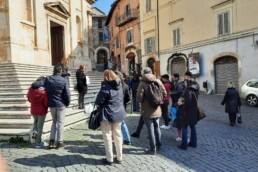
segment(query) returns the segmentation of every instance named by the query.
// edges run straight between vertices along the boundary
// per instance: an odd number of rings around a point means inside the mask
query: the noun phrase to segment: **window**
[[[246,85],[250,87],[258,88],[258,81],[251,81],[246,84]]]
[[[125,6],[125,10],[126,16],[129,16],[131,13],[131,9],[130,4],[128,4]]]
[[[99,29],[103,28],[102,21],[102,19],[98,19],[98,27]]]
[[[151,11],[151,0],[146,0],[146,13],[150,11]]]
[[[176,46],[181,45],[181,29],[179,28],[175,29],[173,31],[173,45]]]
[[[119,37],[116,37],[116,48],[119,48]]]
[[[104,41],[103,38],[103,32],[99,32],[99,42],[103,42]]]
[[[146,39],[145,40],[145,54],[149,54],[150,53],[155,52],[155,37],[151,37]]]
[[[220,36],[230,34],[230,18],[229,11],[225,12],[218,14],[218,36]]]
[[[127,30],[126,35],[126,40],[127,44],[129,44],[133,42],[133,30],[131,29],[129,30]]]

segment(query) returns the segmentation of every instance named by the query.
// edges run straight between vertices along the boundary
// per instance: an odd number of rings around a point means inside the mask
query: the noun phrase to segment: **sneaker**
[[[181,145],[176,146],[180,149],[185,150],[187,150],[187,147],[184,147]]]
[[[39,149],[44,147],[48,145],[46,142],[42,141],[41,143],[37,143],[35,144],[35,148],[39,148]]]
[[[156,155],[156,150],[149,149],[144,151],[146,152],[144,153],[152,155]]]
[[[32,135],[32,139],[36,139],[37,135],[37,131],[33,131]]]
[[[35,146],[35,148],[40,149],[44,146],[41,145],[41,143],[36,143]]]
[[[53,149],[54,147],[54,143],[55,141],[54,140],[50,140],[49,143],[50,144],[46,147],[49,149]]]
[[[114,163],[121,164],[122,162],[122,160],[118,160],[116,156],[114,159]]]
[[[174,140],[178,141],[182,141],[182,138],[180,137],[178,137]]]
[[[62,142],[58,142],[56,146],[56,149],[58,149],[66,146],[66,144]]]
[[[140,134],[139,134],[135,132],[131,134],[132,137],[139,138],[140,136]]]
[[[101,160],[104,165],[112,165],[113,163],[114,162],[110,162],[105,158],[104,158]]]
[[[161,124],[160,128],[165,129],[170,129],[170,126],[162,125]]]
[[[125,145],[131,145],[131,142],[129,141],[124,140],[123,143]]]

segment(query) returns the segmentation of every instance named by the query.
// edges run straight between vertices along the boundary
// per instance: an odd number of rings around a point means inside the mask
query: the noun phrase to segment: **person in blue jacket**
[[[96,98],[95,105],[97,106],[100,116],[100,122],[105,148],[106,154],[106,158],[103,158],[102,161],[104,164],[111,165],[114,161],[117,163],[121,163],[122,159],[122,147],[123,141],[121,129],[121,125],[125,118],[126,114],[123,104],[123,92],[121,80],[112,70],[105,70],[103,76],[103,82],[101,83],[101,87],[99,92]],[[112,137],[113,137],[116,150],[116,157],[114,158],[113,154],[113,150]]]

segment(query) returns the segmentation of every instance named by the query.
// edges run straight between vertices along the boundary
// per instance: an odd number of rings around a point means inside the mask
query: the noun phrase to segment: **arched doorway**
[[[182,78],[183,77],[185,72],[187,71],[187,67],[185,58],[181,56],[178,56],[174,57],[171,61],[171,73],[172,75],[176,73],[179,74],[180,78]]]
[[[108,63],[107,65],[107,51],[104,49],[100,49],[99,51],[98,49],[97,56],[97,60],[96,69],[99,71],[105,71],[103,70],[107,69],[108,65],[107,67]]]
[[[235,57],[229,56],[225,56],[221,57],[216,60],[215,59],[214,65],[215,73],[214,71],[215,77],[215,89],[217,94],[224,94],[227,88],[227,83],[230,81],[232,81],[237,89],[238,89],[238,61]]]
[[[153,58],[149,58],[147,61],[147,66],[151,68],[152,72],[154,73],[155,59]]]
[[[129,75],[133,75],[136,71],[135,64],[135,57],[136,55],[132,52],[131,52],[127,55],[128,63],[128,71]]]

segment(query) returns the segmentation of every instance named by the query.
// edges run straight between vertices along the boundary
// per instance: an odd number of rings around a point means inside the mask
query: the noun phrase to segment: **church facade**
[[[91,31],[92,23],[92,4],[97,0],[26,0],[0,0],[0,63],[17,63],[52,66],[59,63],[62,58],[65,57],[69,59],[69,67],[76,68],[81,64],[86,65],[87,69],[91,70],[91,59],[89,50],[90,38],[89,32]]]

